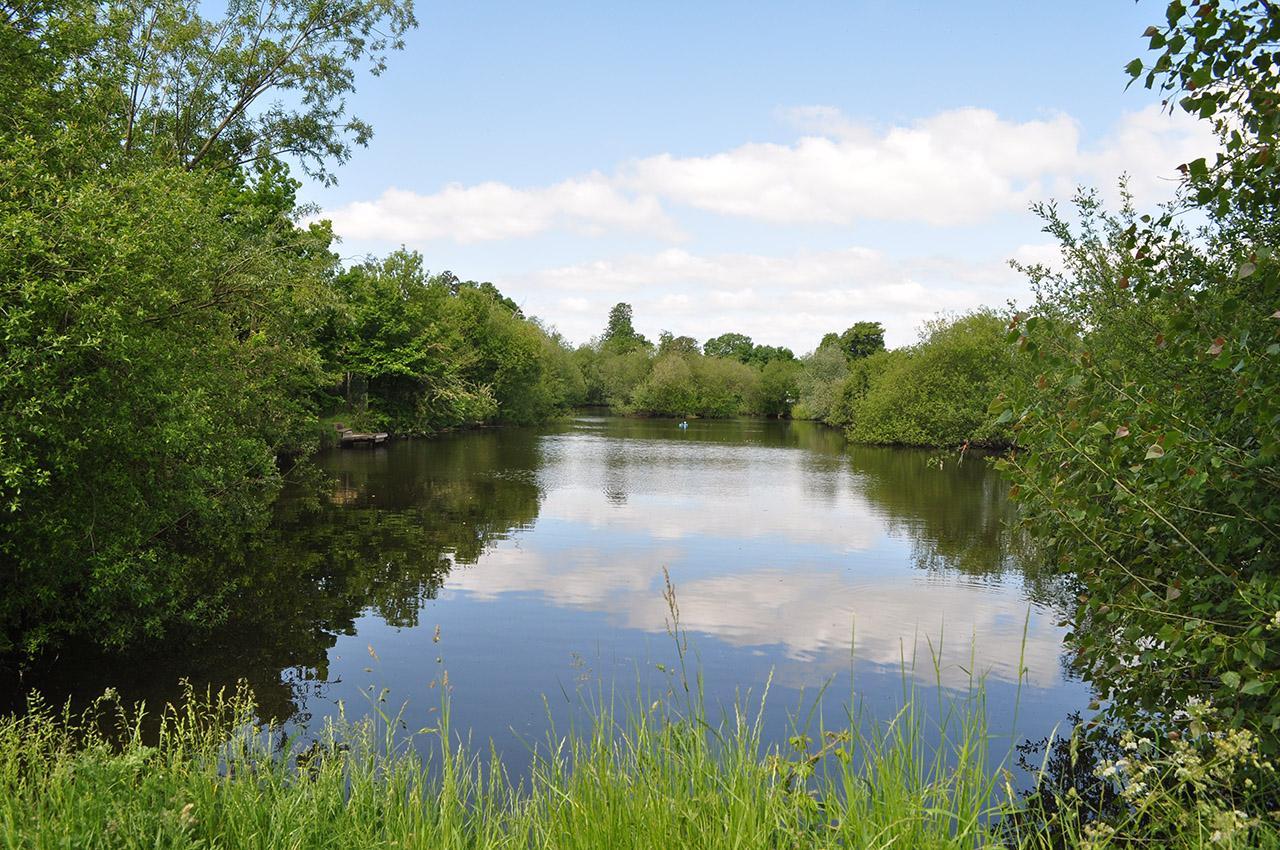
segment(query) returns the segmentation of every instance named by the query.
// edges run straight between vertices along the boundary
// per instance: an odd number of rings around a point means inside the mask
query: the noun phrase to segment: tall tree
[[[650,347],[648,340],[633,328],[633,307],[628,303],[620,302],[610,310],[605,331],[601,339],[602,348],[613,353],[621,353]]]

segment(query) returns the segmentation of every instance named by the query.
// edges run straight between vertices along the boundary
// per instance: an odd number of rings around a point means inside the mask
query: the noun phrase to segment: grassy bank
[[[712,724],[694,704],[678,711],[664,699],[624,715],[600,711],[588,732],[547,738],[528,776],[513,781],[494,753],[462,746],[449,733],[447,700],[435,726],[415,731],[378,707],[356,723],[339,719],[309,743],[285,740],[278,729],[257,724],[249,694],[194,699],[163,711],[157,738],[141,713],[104,699],[80,717],[38,706],[26,716],[0,719],[0,845],[7,848],[108,847],[361,848],[399,847],[614,848],[719,847],[974,848],[1012,843],[1024,847],[1056,846],[1044,830],[1014,837],[998,825],[1014,803],[1002,769],[989,763],[980,701],[960,704],[940,729],[909,701],[896,717],[864,735],[856,722],[795,737],[787,749],[770,748],[761,743],[761,704]],[[1276,834],[1266,825],[1225,835],[1208,822],[1182,833],[1182,847],[1275,846]],[[1068,816],[1053,833],[1068,846],[1129,846],[1103,832],[1086,834]],[[942,748],[924,745],[942,733]]]

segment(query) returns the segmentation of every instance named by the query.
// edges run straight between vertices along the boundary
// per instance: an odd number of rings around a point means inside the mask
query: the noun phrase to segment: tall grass
[[[253,700],[244,692],[191,697],[162,711],[158,738],[147,744],[142,713],[103,699],[81,716],[53,712],[37,702],[25,716],[0,719],[0,845],[7,847],[118,847],[203,846],[282,848],[452,847],[590,848],[721,847],[972,847],[989,845],[993,777],[983,761],[984,732],[975,715],[944,748],[924,747],[925,723],[910,704],[873,737],[857,732],[858,724],[793,737],[789,746],[775,749],[762,744],[763,700],[750,713],[742,707],[713,724],[661,700],[617,715],[610,708],[596,712],[589,730],[547,739],[523,781],[510,780],[496,754],[462,747],[450,733],[446,699],[440,725],[411,736],[402,732],[398,717],[374,711],[354,722],[339,717],[306,746],[255,720]]]
[[[762,742],[763,700],[749,710],[742,705],[716,722],[671,700],[597,711],[588,730],[547,738],[521,781],[509,777],[496,753],[462,746],[450,731],[446,697],[439,725],[407,735],[399,717],[375,709],[357,721],[339,717],[310,743],[285,738],[279,729],[256,721],[252,698],[242,691],[189,696],[146,723],[142,709],[125,710],[109,696],[78,716],[34,701],[28,714],[0,719],[0,846],[7,848],[180,847],[274,848],[972,848],[1000,846],[1131,846],[1128,836],[1088,831],[1069,819],[1019,837],[998,824],[1014,803],[998,766],[986,763],[987,739],[979,703],[971,703],[940,730],[912,698],[889,722],[867,726],[856,719],[771,747]],[[1186,832],[1181,847],[1276,846],[1274,824],[1226,840],[1206,822],[1204,830]],[[142,733],[158,725],[158,738]]]

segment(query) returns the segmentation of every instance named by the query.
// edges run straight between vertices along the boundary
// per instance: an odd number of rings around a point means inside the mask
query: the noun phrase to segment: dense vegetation
[[[1102,694],[1130,721],[1160,724],[1192,698],[1212,701],[1223,719],[1261,734],[1272,751],[1280,750],[1280,464],[1280,404],[1275,363],[1280,351],[1280,271],[1270,250],[1280,233],[1280,192],[1271,155],[1280,125],[1275,57],[1270,51],[1280,37],[1280,21],[1265,3],[1246,3],[1232,9],[1204,2],[1190,11],[1174,1],[1166,25],[1147,31],[1157,58],[1149,73],[1138,59],[1129,72],[1215,124],[1223,147],[1215,160],[1188,163],[1179,203],[1152,216],[1127,208],[1108,214],[1091,194],[1076,199],[1074,222],[1051,206],[1042,208],[1047,230],[1061,238],[1065,269],[1030,268],[1038,300],[1010,333],[1036,371],[1035,380],[1012,383],[1005,399],[997,403],[1029,449],[1007,462],[1033,527],[1083,586],[1073,641]],[[1196,210],[1205,224],[1194,229],[1177,223]]]
[[[1029,267],[1037,298],[1029,311],[1011,321],[1010,338],[1023,352],[1035,378],[1010,384],[993,406],[1025,448],[1003,462],[1036,540],[1079,587],[1069,640],[1076,662],[1106,701],[1104,718],[1155,751],[1177,751],[1187,741],[1186,717],[1199,758],[1224,751],[1244,739],[1266,758],[1239,758],[1227,796],[1238,800],[1228,833],[1275,821],[1277,790],[1269,765],[1280,750],[1280,400],[1276,360],[1280,353],[1280,269],[1273,252],[1280,230],[1280,191],[1274,153],[1280,134],[1279,15],[1265,2],[1183,4],[1173,0],[1162,23],[1146,30],[1155,61],[1134,60],[1127,68],[1133,79],[1165,94],[1168,103],[1211,122],[1219,137],[1219,153],[1184,164],[1180,197],[1166,208],[1141,215],[1128,204],[1108,213],[1092,193],[1079,195],[1069,216],[1050,204],[1039,209],[1063,251],[1061,268]],[[1154,787],[1134,766],[1122,763],[1113,772],[1118,786],[1139,795]],[[1187,807],[1204,805],[1204,795],[1190,795]]]
[[[408,0],[230,5],[223,20],[207,19],[192,5],[22,0],[0,5],[0,95],[7,113],[0,125],[0,339],[0,587],[0,652],[34,653],[75,636],[117,648],[183,625],[204,627],[219,618],[241,580],[241,554],[264,526],[282,477],[280,460],[317,445],[322,414],[418,434],[469,423],[534,421],[562,409],[577,392],[569,351],[488,284],[465,283],[448,274],[428,276],[417,256],[403,253],[343,270],[331,249],[332,235],[325,223],[303,227],[284,155],[323,181],[371,131],[342,107],[360,65],[378,70],[415,19]]]

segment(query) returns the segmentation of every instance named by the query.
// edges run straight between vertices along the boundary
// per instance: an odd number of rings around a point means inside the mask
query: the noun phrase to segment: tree
[[[688,336],[674,336],[668,331],[663,330],[659,336],[658,356],[671,353],[682,355],[697,355],[701,353],[700,348],[696,340]]]
[[[601,340],[602,349],[614,353],[623,353],[638,349],[649,348],[651,343],[635,330],[632,323],[633,310],[629,303],[619,302],[610,311],[605,331]]]
[[[840,334],[838,343],[847,358],[852,361],[867,357],[877,352],[885,350],[884,337],[884,330],[879,322],[859,321]]]
[[[703,351],[706,356],[735,359],[741,362],[747,362],[751,357],[754,347],[752,339],[748,336],[738,333],[730,332],[707,340],[703,347]]]
[[[849,371],[848,362],[839,348],[834,346],[820,346],[817,350],[803,359],[803,369],[796,378],[797,400],[792,412],[793,416],[800,419],[826,420],[832,411],[837,391]]]
[[[278,457],[303,451],[315,440],[315,388],[323,381],[317,339],[342,316],[332,284],[337,271],[328,224],[297,225],[296,186],[280,156],[289,153],[325,176],[324,162],[346,158],[345,135],[367,136],[367,128],[340,121],[357,60],[382,57],[413,19],[407,5],[284,2],[261,8],[233,3],[224,25],[209,25],[191,5],[37,0],[0,7],[0,85],[6,114],[0,128],[0,298],[0,500],[0,651],[38,652],[69,638],[117,648],[180,627],[204,627],[226,613],[221,603],[240,583],[244,546],[264,525],[282,477]],[[276,94],[297,104],[263,106]]]
[[[773,362],[780,361],[792,362],[796,360],[795,356],[791,349],[780,346],[755,345],[747,362],[762,368]]]
[[[997,416],[988,412],[988,401],[1006,384],[1016,381],[1023,364],[1003,342],[1007,321],[987,310],[952,319],[938,319],[926,325],[922,341],[912,348],[881,351],[853,361],[831,407],[828,422],[845,426],[850,440],[862,443],[929,446],[958,446],[966,443],[999,448],[1013,443],[1013,435],[1007,423],[995,424]]]
[[[352,144],[366,145],[373,130],[366,122],[346,114],[345,96],[355,90],[355,66],[363,62],[376,75],[383,71],[389,51],[403,48],[403,35],[416,24],[411,0],[276,0],[269,4],[231,0],[221,21],[205,19],[195,5],[166,0],[112,0],[106,15],[117,23],[105,48],[120,64],[124,85],[121,150],[126,154],[144,149],[186,169],[207,165],[225,169],[292,156],[310,176],[333,183],[332,166],[349,160]],[[269,94],[278,99],[263,104]]]
[[[1271,250],[1280,235],[1274,152],[1280,126],[1275,49],[1280,23],[1269,3],[1172,2],[1162,24],[1147,29],[1155,62],[1132,61],[1127,73],[1169,96],[1168,104],[1212,121],[1222,153],[1185,163],[1179,202],[1155,214],[1139,215],[1129,203],[1109,214],[1090,192],[1076,198],[1074,221],[1051,204],[1039,207],[1047,229],[1063,247],[1064,269],[1027,268],[1037,296],[1030,314],[1014,319],[1009,335],[1033,365],[1036,380],[1010,385],[994,407],[1028,448],[1006,462],[1029,523],[1080,589],[1069,638],[1079,667],[1087,672],[1116,719],[1159,733],[1189,699],[1208,700],[1218,719],[1259,734],[1268,752],[1280,751],[1280,552],[1280,395],[1275,359],[1280,350],[1280,269]],[[1191,210],[1207,222],[1194,232],[1181,224]]]

